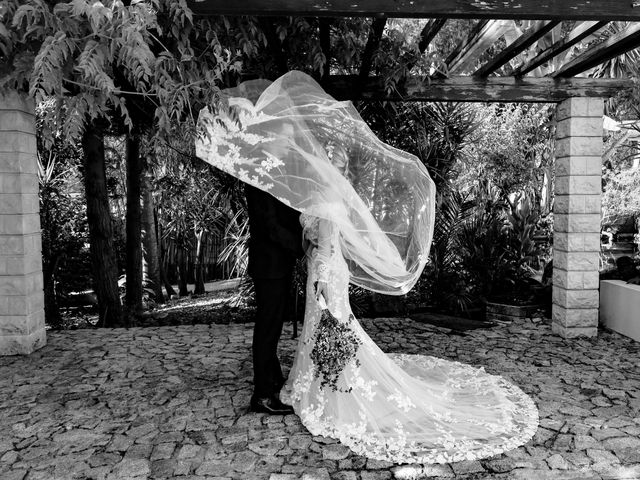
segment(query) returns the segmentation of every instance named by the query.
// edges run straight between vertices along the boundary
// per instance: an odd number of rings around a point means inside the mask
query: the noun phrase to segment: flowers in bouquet
[[[314,364],[314,377],[321,379],[321,388],[329,387],[334,391],[338,391],[337,383],[340,375],[346,366],[355,358],[355,364],[359,367],[359,361],[355,357],[362,342],[349,326],[354,318],[351,314],[348,322],[340,322],[326,307],[322,312],[315,334],[313,347],[310,357]],[[350,388],[345,392],[350,392]]]

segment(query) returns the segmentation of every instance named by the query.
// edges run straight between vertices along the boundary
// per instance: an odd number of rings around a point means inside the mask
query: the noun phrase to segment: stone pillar
[[[28,354],[46,344],[39,210],[35,118],[33,102],[27,100],[15,92],[0,95],[0,355]]]
[[[562,337],[593,336],[597,335],[599,299],[599,264],[601,208],[601,171],[603,143],[603,100],[599,98],[570,98],[560,103],[557,108],[557,124],[555,158],[556,171],[555,186],[554,223],[553,321],[552,329]]]

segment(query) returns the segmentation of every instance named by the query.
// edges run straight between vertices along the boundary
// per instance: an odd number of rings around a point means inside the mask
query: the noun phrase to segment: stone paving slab
[[[640,479],[640,344],[614,333],[603,332],[595,339],[562,339],[552,334],[547,324],[528,320],[455,336],[440,328],[404,319],[363,320],[363,325],[383,349],[391,352],[422,353],[484,366],[488,372],[505,375],[533,397],[539,407],[542,423],[530,444],[491,459],[442,465],[393,465],[360,457],[331,439],[311,436],[296,416],[269,416],[247,412],[252,384],[250,349],[252,324],[212,325],[50,332],[47,346],[28,357],[0,357],[0,480],[99,480],[186,479],[311,480],[473,479],[578,479],[583,480]],[[296,344],[287,325],[281,344],[285,366],[290,365]]]

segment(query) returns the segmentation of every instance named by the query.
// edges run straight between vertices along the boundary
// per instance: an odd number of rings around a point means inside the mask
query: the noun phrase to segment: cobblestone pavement
[[[535,438],[525,446],[492,459],[443,465],[400,466],[364,459],[329,439],[310,436],[296,416],[268,416],[246,412],[251,391],[250,343],[252,324],[213,325],[100,330],[82,330],[50,333],[47,346],[28,357],[0,357],[0,480],[71,479],[156,479],[373,480],[418,478],[459,479],[609,479],[640,478],[640,344],[616,334],[601,332],[597,339],[564,340],[551,334],[549,325],[527,321],[486,330],[476,330],[462,336],[428,325],[400,319],[364,320],[363,325],[386,351],[429,354],[484,366],[488,372],[505,375],[532,395],[539,407],[542,421]],[[283,336],[282,355],[289,366],[295,346],[288,329]]]

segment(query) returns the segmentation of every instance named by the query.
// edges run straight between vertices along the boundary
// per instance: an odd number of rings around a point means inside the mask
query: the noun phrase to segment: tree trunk
[[[140,203],[141,189],[142,161],[140,157],[140,134],[131,134],[127,136],[126,149],[127,181],[126,241],[126,294],[125,301],[130,313],[140,313],[142,309],[142,278],[141,215],[141,207]]]
[[[108,197],[106,181],[104,147],[102,131],[94,125],[89,125],[82,138],[84,169],[84,178],[87,208],[87,217],[89,229],[92,266],[96,295],[98,299],[99,315],[99,325],[106,327],[122,326],[122,311],[117,281],[118,277],[118,269],[113,240],[113,229]]]
[[[183,248],[178,248],[177,261],[178,284],[179,290],[179,294],[181,297],[189,294],[187,286],[187,273],[186,257],[185,252]]]
[[[49,255],[49,262],[43,262],[44,296],[44,303],[45,317],[48,324],[58,328],[61,324],[62,320],[59,309],[57,294],[55,287],[55,272],[60,259],[60,255],[56,255],[55,259],[51,259]]]
[[[161,279],[166,291],[168,297],[170,298],[173,296],[177,295],[177,293],[169,281],[167,271],[167,266],[166,262],[162,262],[160,271]]]
[[[169,256],[168,252],[164,251],[163,247],[161,230],[161,226],[158,221],[154,210],[154,224],[156,228],[158,243],[159,248],[158,249],[160,272],[161,279],[166,291],[168,299],[177,294],[169,281],[167,270],[169,266]]]
[[[196,252],[194,260],[194,284],[195,282],[194,290],[194,294],[204,294],[205,292],[204,280],[203,263],[202,261],[203,259],[204,248],[203,247],[204,231],[202,230],[196,233]]]
[[[145,171],[142,177],[142,217],[143,239],[143,259],[146,269],[145,286],[154,292],[154,301],[157,303],[164,303],[164,297],[162,291],[162,286],[160,270],[158,240],[156,232],[154,216],[154,206],[150,179],[147,171]]]
[[[53,250],[59,236],[59,232],[56,224],[53,219],[52,197],[49,185],[46,183],[40,185],[40,218],[42,233],[42,261],[43,277],[44,309],[46,322],[56,328],[60,326],[62,320],[59,309],[57,294],[55,287],[55,274],[60,258],[60,254]],[[55,200],[59,200],[58,196]]]

